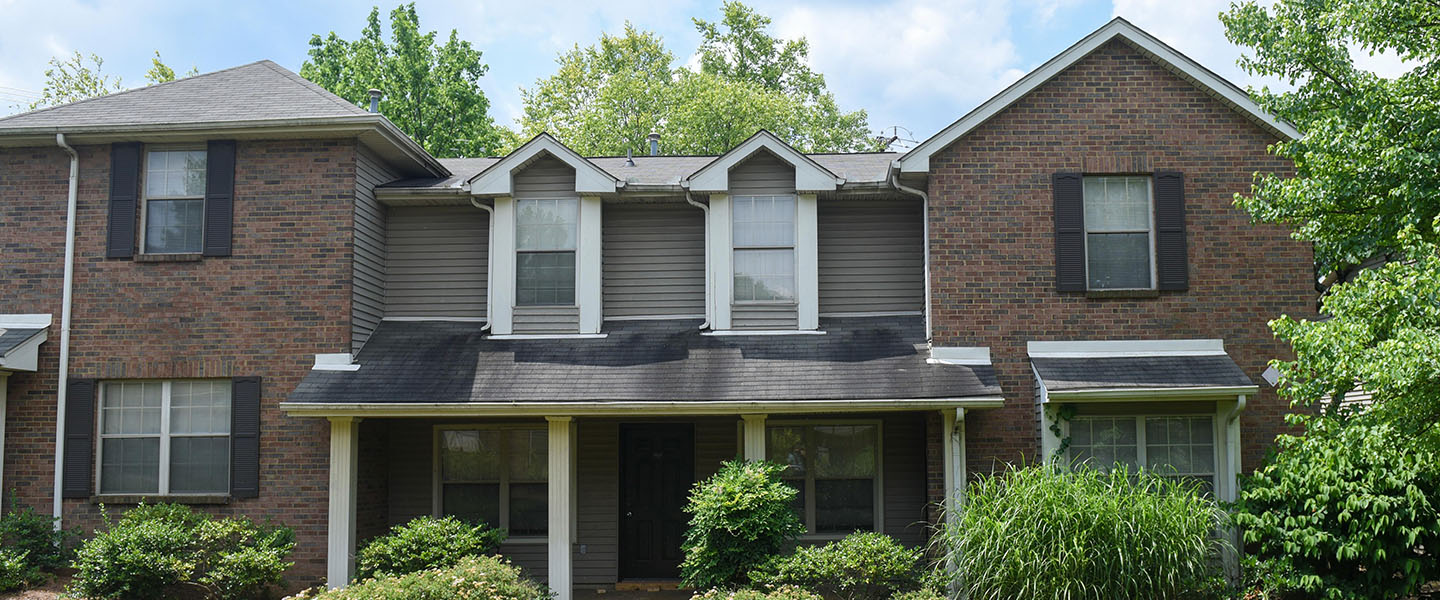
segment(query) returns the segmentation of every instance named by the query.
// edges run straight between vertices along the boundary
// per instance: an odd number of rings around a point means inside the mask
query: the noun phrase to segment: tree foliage
[[[71,103],[114,93],[125,90],[120,75],[113,76],[103,71],[104,60],[97,54],[84,55],[77,50],[67,59],[52,57],[45,72],[45,82],[39,99],[23,107],[31,110]],[[162,62],[159,52],[155,50],[151,68],[145,73],[145,80],[150,84],[163,83],[176,79],[174,70]],[[186,76],[198,74],[193,66]]]
[[[177,79],[175,71],[164,63],[158,50],[156,50],[152,59],[152,67],[146,72],[145,77],[151,84],[168,82]],[[193,66],[185,75],[185,77],[190,77],[198,74],[198,69]]]
[[[1358,382],[1374,393],[1375,417],[1391,418],[1414,434],[1432,434],[1440,415],[1440,353],[1440,259],[1440,137],[1440,3],[1403,0],[1283,0],[1268,8],[1249,0],[1220,15],[1231,41],[1250,49],[1240,65],[1252,74],[1279,78],[1293,90],[1251,90],[1260,105],[1295,124],[1305,136],[1275,144],[1272,151],[1294,162],[1294,176],[1259,175],[1250,196],[1237,195],[1236,202],[1259,220],[1292,226],[1296,238],[1313,243],[1320,272],[1339,282],[1328,290],[1321,307],[1333,317],[1320,322],[1283,318],[1271,323],[1278,335],[1292,343],[1298,360],[1281,364],[1283,392],[1300,404],[1323,402],[1333,413],[1340,405],[1334,401]],[[1391,79],[1356,66],[1356,52],[1389,54],[1405,61],[1411,70]],[[1357,265],[1380,256],[1397,262],[1352,278]]]
[[[436,157],[493,155],[502,141],[488,112],[490,105],[478,82],[488,69],[481,52],[459,38],[454,29],[443,43],[437,42],[436,31],[422,32],[414,2],[396,7],[390,14],[390,41],[384,40],[378,6],[372,9],[359,39],[347,42],[332,31],[328,36],[312,35],[308,57],[300,72],[303,77],[358,105],[368,106],[370,88],[382,90],[379,111]]]
[[[718,24],[694,20],[702,36],[699,71],[673,66],[677,59],[658,36],[627,23],[621,35],[603,34],[596,44],[582,48],[578,46],[558,56],[556,73],[521,91],[525,109],[519,124],[525,138],[546,130],[584,155],[612,155],[648,151],[646,135],[661,132],[666,154],[712,154],[725,152],[761,129],[767,129],[804,151],[843,151],[875,148],[865,111],[842,112],[821,78],[804,64],[809,50],[804,40],[781,41],[768,34],[770,20],[736,1],[725,4],[725,19]]]

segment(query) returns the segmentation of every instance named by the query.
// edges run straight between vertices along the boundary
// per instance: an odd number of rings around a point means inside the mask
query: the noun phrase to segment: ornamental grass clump
[[[1072,472],[1048,466],[1034,466],[981,477],[968,488],[966,504],[952,514],[936,538],[943,561],[953,566],[944,577],[955,593],[973,600],[1027,598],[1103,599],[1122,598],[1192,598],[1221,585],[1219,553],[1225,546],[1218,533],[1227,521],[1217,502],[1204,496],[1195,482],[1162,478],[1147,472],[1076,470]]]

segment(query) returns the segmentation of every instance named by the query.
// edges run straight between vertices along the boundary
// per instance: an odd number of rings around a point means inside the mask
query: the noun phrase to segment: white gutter
[[[495,221],[494,208],[480,202],[472,196],[470,200],[472,206],[486,211],[489,216],[489,223],[487,227],[487,238],[488,246],[487,250],[486,293],[486,303],[485,324],[481,327],[481,332],[490,330],[492,324],[493,298],[494,283],[493,278],[494,242],[495,236],[494,231]]]
[[[55,143],[70,156],[70,163],[67,204],[65,255],[62,295],[62,306],[57,388],[55,457],[52,506],[55,530],[62,530],[63,459],[65,448],[65,425],[68,367],[69,342],[71,322],[74,250],[75,241],[79,161],[77,152],[65,142],[65,133],[56,133]]]
[[[710,215],[708,206],[693,199],[691,192],[687,188],[684,193],[686,202],[702,210],[704,214],[704,258],[705,280],[705,320],[698,328],[703,330],[710,328],[712,320],[713,300],[711,263],[710,230]]]
[[[892,163],[889,182],[896,190],[918,196],[922,201],[922,223],[924,275],[924,306],[925,338],[927,345],[932,342],[931,276],[929,212],[929,197],[925,191],[903,185],[899,183],[896,165]]]
[[[562,415],[577,416],[632,416],[638,413],[662,415],[801,414],[819,412],[853,413],[904,410],[940,410],[960,407],[973,409],[1002,408],[1005,400],[997,395],[953,398],[833,400],[754,400],[740,401],[706,400],[684,401],[555,401],[524,402],[494,401],[445,403],[393,402],[360,403],[282,402],[279,407],[289,416],[306,417],[352,416],[363,417],[463,416],[472,417],[494,416],[537,417]]]

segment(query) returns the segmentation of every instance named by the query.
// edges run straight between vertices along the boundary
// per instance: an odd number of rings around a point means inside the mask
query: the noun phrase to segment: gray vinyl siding
[[[512,324],[514,334],[555,334],[576,333],[579,329],[579,308],[574,306],[518,306],[513,309]]]
[[[704,212],[688,204],[672,202],[668,203],[606,204],[603,208],[602,224],[603,280],[603,301],[605,317],[658,317],[703,316],[705,311]]]
[[[617,421],[580,420],[575,423],[577,430],[577,496],[582,499],[576,510],[577,524],[576,550],[573,559],[574,582],[580,585],[601,585],[614,583],[618,575],[619,531],[619,425]],[[583,545],[585,553],[579,553]]]
[[[883,507],[881,531],[904,544],[910,546],[921,546],[926,540],[927,477],[925,448],[926,434],[924,416],[916,413],[886,415],[883,419],[882,447]]]
[[[798,310],[795,304],[732,304],[731,315],[731,329],[788,330],[798,328]]]
[[[514,197],[517,201],[535,198],[579,198],[575,191],[575,170],[568,165],[548,154],[535,160],[513,176]],[[516,306],[513,311],[512,328],[515,334],[555,334],[574,333],[579,330],[579,309],[574,306]]]
[[[393,207],[389,208],[386,304],[386,315],[394,317],[449,317],[484,318],[486,313],[489,221],[488,212],[469,206],[457,207]]]
[[[694,476],[697,482],[713,476],[718,470],[723,462],[736,459],[739,452],[738,440],[740,419],[732,417],[723,417],[696,421],[694,426],[695,446],[694,455],[695,459]]]
[[[399,175],[369,150],[358,145],[356,156],[356,192],[354,214],[354,248],[352,265],[352,308],[351,312],[352,352],[358,352],[378,325],[385,312],[386,274],[385,270],[386,208],[376,200],[374,191],[376,186],[398,179]]]
[[[818,264],[819,310],[820,314],[884,312],[918,312],[923,310],[924,294],[923,229],[921,204],[918,199],[870,200],[822,200],[818,207]]]

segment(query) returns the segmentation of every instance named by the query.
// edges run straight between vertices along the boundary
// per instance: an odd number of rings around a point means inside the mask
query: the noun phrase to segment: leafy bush
[[[10,510],[0,517],[0,547],[26,553],[28,563],[37,568],[52,570],[66,566],[69,561],[70,541],[79,536],[75,530],[56,530],[54,516],[39,514],[28,506],[22,506],[12,497]]]
[[[281,583],[281,574],[293,564],[284,560],[294,546],[294,531],[284,527],[260,526],[245,518],[214,519],[181,505],[141,505],[129,511],[118,522],[107,522],[107,527],[81,546],[73,566],[78,570],[66,593],[94,600],[137,600],[166,598],[181,594],[224,600],[258,598],[271,585]]]
[[[764,590],[741,589],[729,591],[717,589],[713,589],[693,595],[691,600],[822,600],[822,596],[795,586],[782,586],[774,589]]]
[[[37,565],[30,560],[28,551],[4,547],[0,547],[0,592],[7,592],[20,590],[44,581],[46,576]]]
[[[464,558],[495,553],[506,534],[482,524],[471,525],[453,517],[438,518],[423,516],[391,529],[388,534],[371,540],[357,555],[357,576],[362,579],[384,576],[402,575],[429,569],[451,567]]]
[[[1050,466],[1019,468],[979,479],[969,487],[967,501],[941,528],[937,539],[943,559],[953,565],[948,582],[961,596],[976,599],[1021,598],[1178,598],[1194,590],[1211,588],[1219,577],[1217,554],[1223,543],[1212,534],[1224,524],[1224,515],[1214,501],[1200,496],[1195,484],[1163,479],[1147,472],[1131,473],[1119,468],[1107,474],[1084,468],[1070,473]]]
[[[936,590],[926,587],[910,591],[898,593],[891,597],[891,600],[946,600],[945,596]]]
[[[1358,423],[1344,424],[1328,419],[1308,419],[1309,429],[1303,437],[1281,436],[1277,440],[1278,453],[1243,484],[1234,519],[1256,551],[1246,558],[1247,570],[1264,591],[1272,593],[1303,592],[1309,596],[1337,599],[1397,598],[1415,595],[1424,583],[1440,578],[1440,454],[1409,442],[1389,427]]]
[[[425,570],[400,576],[386,576],[360,581],[342,589],[328,591],[313,589],[291,597],[286,600],[441,600],[462,599],[485,600],[548,600],[551,596],[547,589],[523,577],[518,569],[499,557],[491,556],[464,557],[456,565],[446,568]]]
[[[776,463],[735,461],[725,462],[717,473],[693,488],[685,511],[693,515],[682,547],[686,555],[680,569],[685,584],[700,589],[742,585],[749,572],[779,553],[805,530],[791,505],[797,491],[780,480],[785,467]]]
[[[919,566],[922,551],[915,549],[907,549],[886,535],[875,533],[856,533],[820,547],[800,547],[793,554],[775,559],[750,574],[750,579],[754,584],[767,585],[791,584],[820,593],[827,598],[837,598],[841,600],[884,600],[899,592],[913,591],[921,587]]]

